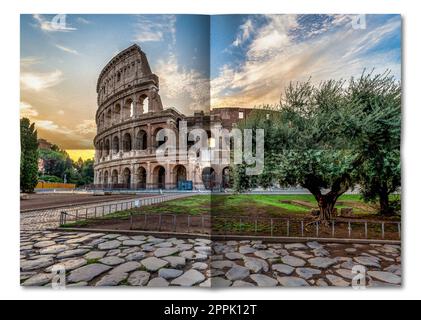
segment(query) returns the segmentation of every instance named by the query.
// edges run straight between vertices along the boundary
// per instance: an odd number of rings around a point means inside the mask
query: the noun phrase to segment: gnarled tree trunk
[[[325,195],[320,195],[316,197],[318,204],[318,205],[320,212],[319,220],[325,222],[327,222],[331,220],[333,215],[334,209],[338,196],[334,193],[329,193]]]
[[[387,188],[382,188],[379,193],[380,210],[380,214],[382,215],[389,216],[393,214],[393,212],[391,208],[390,207],[389,198],[389,194],[387,190]]]

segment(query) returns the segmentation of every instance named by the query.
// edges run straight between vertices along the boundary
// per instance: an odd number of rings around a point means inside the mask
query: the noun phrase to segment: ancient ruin
[[[214,126],[230,129],[240,120],[246,118],[251,110],[240,108],[222,108],[214,109],[207,113],[200,111],[196,112],[191,116],[187,116],[172,108],[164,108],[159,93],[159,78],[151,70],[146,55],[138,45],[133,45],[118,54],[104,67],[99,76],[97,84],[97,96],[98,107],[96,115],[97,134],[93,141],[96,150],[95,163],[95,184],[103,188],[144,189],[173,189],[182,188],[183,182],[187,182],[187,188],[200,189],[214,189],[226,188],[230,186],[229,165],[212,165],[203,161],[170,163],[163,164],[158,162],[156,158],[156,150],[162,142],[157,141],[157,134],[162,129],[171,129],[178,132],[181,121],[186,121],[188,130],[196,128],[205,129],[210,140],[210,128]]]

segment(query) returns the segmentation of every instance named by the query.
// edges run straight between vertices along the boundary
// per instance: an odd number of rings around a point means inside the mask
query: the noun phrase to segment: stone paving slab
[[[367,287],[392,286],[400,286],[402,282],[401,257],[401,249],[399,245],[377,244],[347,244],[310,242],[306,243],[265,243],[261,241],[219,241],[213,242],[208,239],[161,239],[151,236],[129,236],[118,234],[110,234],[74,232],[21,231],[21,286],[52,286],[58,268],[63,267],[65,272],[66,286],[70,287],[91,286],[141,286],[156,287],[175,286],[208,288],[213,287],[296,287],[319,286],[351,287],[356,270],[365,270],[366,282]]]

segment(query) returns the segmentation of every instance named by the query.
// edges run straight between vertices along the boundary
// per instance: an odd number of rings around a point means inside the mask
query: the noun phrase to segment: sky
[[[100,71],[114,55],[136,42],[147,55],[152,71],[160,77],[160,94],[165,108],[172,107],[190,115],[196,110],[208,110],[215,107],[251,107],[278,103],[284,87],[291,82],[311,80],[317,82],[329,79],[346,79],[360,75],[366,69],[381,73],[388,69],[399,81],[401,77],[401,19],[399,15],[377,15],[355,16],[333,15],[225,15],[208,17],[201,15],[21,15],[21,90],[20,113],[35,122],[40,136],[67,150],[74,159],[80,156],[87,158],[93,155],[93,139],[95,135],[96,83]]]

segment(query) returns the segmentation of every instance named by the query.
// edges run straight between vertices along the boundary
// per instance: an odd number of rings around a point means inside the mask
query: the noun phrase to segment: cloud
[[[168,60],[161,60],[157,62],[156,73],[160,75],[160,81],[161,95],[165,103],[171,104],[180,110],[187,108],[191,111],[196,110],[205,110],[209,108],[210,102],[210,82],[208,78],[194,69],[188,70],[180,66],[175,55],[171,54]],[[181,103],[175,106],[174,103]]]
[[[20,103],[20,116],[22,117],[31,118],[35,117],[39,115],[38,111],[30,104],[26,102],[22,101]]]
[[[91,24],[91,21],[82,17],[79,17],[75,20],[79,23],[84,24]]]
[[[160,41],[169,40],[173,45],[175,42],[176,26],[176,17],[173,15],[139,15],[134,26],[135,32],[134,41],[139,42],[156,42]]]
[[[62,128],[61,128],[54,122],[50,120],[37,120],[36,123],[36,127],[41,129],[49,131],[53,131],[63,133],[65,132],[68,133],[71,131],[65,129],[64,131]]]
[[[248,40],[250,36],[254,29],[253,23],[251,19],[247,19],[245,23],[239,27],[240,31],[237,35],[237,36],[232,45],[238,47],[236,46],[241,46],[244,42]]]
[[[41,91],[48,88],[55,86],[60,83],[63,79],[63,73],[59,70],[54,70],[56,71],[42,73],[32,72],[22,72],[20,78],[21,85],[23,89],[25,89],[37,91]]]
[[[317,20],[303,27],[300,23],[300,16],[266,16],[266,22],[256,29],[246,49],[245,57],[241,63],[227,64],[221,67],[218,74],[211,82],[211,107],[224,107],[235,106],[252,107],[267,104],[274,104],[278,103],[285,87],[292,81],[305,81],[311,78],[314,83],[329,79],[348,79],[353,76],[358,75],[366,68],[370,69],[375,68],[379,73],[389,68],[399,79],[400,71],[400,62],[395,58],[400,54],[393,50],[374,50],[380,43],[400,30],[400,19],[392,18],[382,24],[372,25],[366,30],[356,30],[352,28],[350,17],[346,18],[342,16]]]
[[[64,14],[55,15],[51,20],[51,21],[46,20],[45,17],[39,14],[34,14],[33,17],[36,22],[37,22],[37,26],[42,30],[46,32],[68,32],[78,30],[75,28],[71,27],[67,24],[66,17],[68,17]]]
[[[51,120],[35,120],[35,125],[39,132],[39,136],[58,144],[61,148],[82,149],[92,149],[92,139],[93,139],[91,130],[91,120],[84,120],[81,124],[76,126],[74,129],[70,129],[64,126],[61,126],[55,122]]]
[[[20,59],[20,65],[22,69],[30,67],[41,62],[41,59],[37,57],[29,56],[31,57],[25,57]]]
[[[55,45],[57,48],[65,52],[70,53],[76,55],[80,55],[78,51],[74,50],[74,49],[59,45]]]
[[[81,124],[77,125],[75,131],[80,134],[82,135],[86,135],[95,134],[96,132],[96,124],[95,120],[83,120]]]

